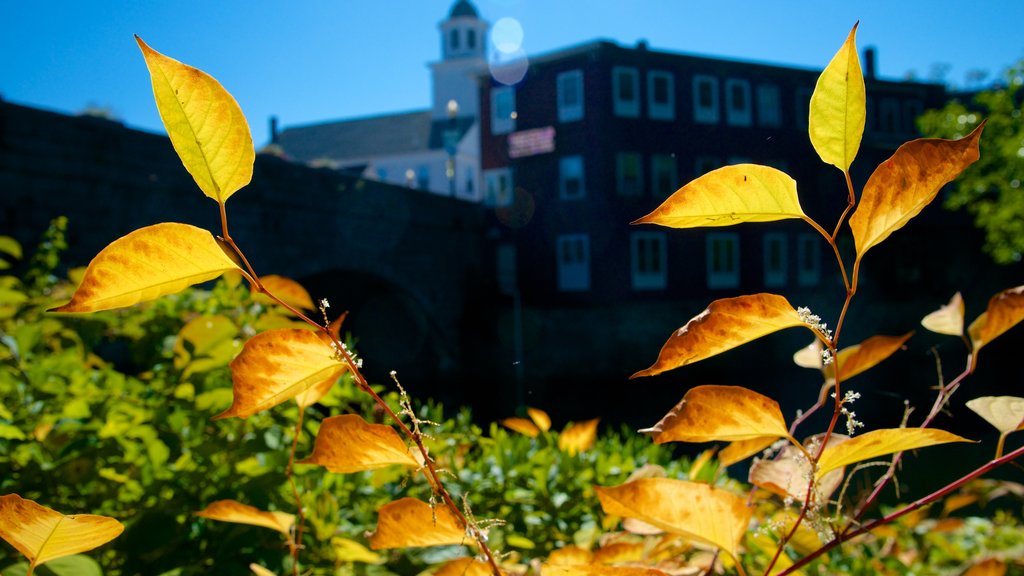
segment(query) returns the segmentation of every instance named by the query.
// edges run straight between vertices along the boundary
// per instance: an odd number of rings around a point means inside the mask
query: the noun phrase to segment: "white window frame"
[[[584,105],[585,99],[583,77],[583,70],[576,69],[557,74],[556,81],[557,109],[559,122],[569,122],[582,120],[584,116]],[[568,100],[569,96],[575,92],[575,101]]]
[[[516,129],[515,98],[515,88],[512,86],[491,87],[491,134],[496,135],[512,133]]]
[[[715,289],[735,288],[739,286],[740,272],[739,268],[740,256],[739,235],[732,232],[720,232],[718,233],[707,233],[706,238],[707,282],[708,288]],[[723,259],[722,266],[718,266],[715,257],[717,252]]]
[[[639,196],[643,195],[644,189],[643,155],[638,152],[624,152],[616,153],[616,192],[621,196]],[[637,172],[637,177],[635,182],[627,182],[625,176],[627,159],[631,159],[635,164]]]
[[[786,285],[788,278],[788,265],[787,238],[785,234],[781,233],[768,233],[763,236],[764,264],[764,283],[766,287],[782,287]],[[773,266],[772,250],[778,248],[778,261],[777,266]]]
[[[562,200],[578,200],[586,197],[585,173],[583,157],[579,155],[562,156],[559,160],[559,198]],[[571,191],[568,185],[574,179],[578,179],[579,185],[577,191]]]
[[[484,177],[485,186],[484,195],[484,205],[490,207],[497,207],[511,205],[513,198],[513,185],[511,168],[501,168],[499,169],[484,170]]]
[[[693,78],[693,93],[694,121],[698,123],[714,124],[719,122],[718,78],[708,75],[695,75]],[[700,95],[702,85],[709,85],[711,102],[709,105],[702,105]]]
[[[590,249],[589,236],[585,234],[564,234],[556,236],[556,247],[557,287],[559,291],[568,292],[575,292],[588,291],[590,287]]]
[[[750,84],[747,80],[739,79],[727,79],[725,83],[726,116],[726,120],[729,125],[740,126],[750,126],[752,123],[752,102]],[[734,92],[738,87],[743,95],[743,106],[738,108],[735,105]]]
[[[639,71],[635,68],[617,66],[612,68],[613,88],[613,111],[616,116],[625,117],[639,117],[640,113]],[[625,81],[632,89],[632,99],[625,99],[621,98],[621,89]]]
[[[763,127],[779,127],[782,125],[781,102],[781,95],[780,86],[773,84],[761,84],[757,86],[757,120],[759,125]]]
[[[658,290],[665,289],[667,284],[667,271],[666,234],[658,232],[632,232],[631,237],[631,285],[633,290]]]
[[[652,70],[647,73],[647,96],[648,118],[656,120],[675,120],[675,99],[674,76],[671,72],[667,71]],[[656,95],[655,84],[660,79],[666,80],[666,101],[660,102],[655,99]]]
[[[679,189],[680,185],[678,175],[678,168],[675,156],[671,154],[653,154],[651,157],[651,187],[652,195],[656,198],[666,198]],[[667,189],[663,190],[658,188],[662,173],[660,168],[664,166],[669,167],[668,174],[668,179],[670,183]]]
[[[821,258],[819,237],[813,234],[803,233],[797,237],[797,281],[800,286],[815,286],[819,284],[821,279]]]

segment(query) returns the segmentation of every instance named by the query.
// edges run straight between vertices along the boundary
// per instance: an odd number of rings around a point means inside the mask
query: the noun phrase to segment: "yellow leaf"
[[[741,461],[762,451],[770,446],[776,441],[777,437],[760,437],[752,439],[732,442],[719,453],[719,461],[722,466],[728,466]]]
[[[634,562],[639,562],[643,560],[646,546],[644,542],[615,542],[604,545],[593,553],[593,564],[620,564]]]
[[[240,354],[230,363],[233,385],[233,403],[226,411],[213,418],[217,419],[235,416],[244,418],[288,400],[312,387],[339,376],[346,368],[346,364],[332,356],[332,350],[325,336],[317,332],[301,329],[277,329],[260,333],[247,341]]]
[[[748,479],[752,484],[784,497],[791,497],[802,503],[807,498],[810,473],[810,464],[803,451],[791,444],[783,447],[775,458],[758,460],[750,468]],[[843,480],[843,469],[835,469],[816,480],[814,502],[823,503],[838,487]],[[813,454],[820,443],[820,434],[806,440],[807,451]],[[847,436],[839,434],[832,434],[829,439],[829,446],[836,446],[848,440]]]
[[[89,264],[82,280],[69,303],[50,310],[58,312],[89,312],[125,307],[178,292],[189,286],[214,279],[226,271],[239,269],[237,265],[227,256],[208,231],[190,225],[177,223],[161,223],[136,230],[108,245]]]
[[[694,458],[687,473],[687,477],[692,480],[695,480],[714,455],[716,449],[712,448],[703,451]]]
[[[187,322],[178,333],[173,349],[175,356],[174,364],[176,369],[185,369],[181,377],[186,378],[191,374],[227,365],[241,349],[242,343],[236,339],[238,329],[233,321],[226,317],[218,315],[199,316]]]
[[[648,478],[635,481],[615,487],[594,487],[605,514],[638,519],[669,532],[679,534],[701,542],[722,548],[734,558],[738,557],[739,542],[747,528],[752,512],[746,505],[743,498],[729,492],[701,483],[659,478]]]
[[[321,382],[311,386],[305,391],[298,394],[294,397],[297,403],[300,408],[305,408],[319,402],[331,389],[345,370],[348,370],[346,365],[339,374],[330,376]]]
[[[17,240],[10,236],[4,235],[0,235],[0,254],[4,254],[9,256],[15,260],[20,260],[23,254],[21,245]],[[3,264],[7,264],[5,260]]]
[[[559,449],[566,452],[571,455],[575,455],[591,448],[596,440],[599,418],[596,418],[577,423],[571,423],[559,434],[558,441]]]
[[[294,308],[310,311],[316,308],[307,290],[299,283],[289,278],[278,275],[260,276],[260,282],[266,290]],[[270,297],[262,293],[254,292],[253,299],[266,304],[276,304]]]
[[[888,236],[903,226],[933,200],[942,186],[956,178],[963,170],[979,158],[978,145],[984,122],[970,134],[958,140],[930,139],[917,139],[904,144],[888,159],[878,166],[865,185],[858,207],[849,222],[854,237],[858,264],[869,249],[885,240]]]
[[[370,424],[358,415],[350,414],[331,417],[324,420],[317,435],[312,455],[299,463],[320,465],[335,473],[349,473],[377,469],[397,464],[414,467],[420,466],[418,460],[413,457],[408,448],[396,431],[389,426],[381,424]]]
[[[859,25],[855,24],[842,46],[819,77],[810,100],[808,126],[809,136],[812,144],[822,161],[835,166],[844,172],[848,171],[858,152],[864,130],[866,114],[866,102],[865,85],[856,47],[856,32]]]
[[[541,573],[545,576],[668,576],[668,573],[653,568],[635,567],[619,567],[595,565],[560,565],[547,563],[542,565]]]
[[[276,574],[262,566],[254,563],[250,563],[249,567],[256,576],[276,576]]]
[[[1007,433],[1021,429],[1024,424],[1024,398],[1008,396],[995,397],[989,396],[976,398],[966,402],[966,406],[984,419],[1002,433]]]
[[[108,542],[120,535],[124,528],[122,524],[113,518],[89,514],[65,515],[14,494],[0,495],[0,537],[9,543],[28,559],[31,568],[54,559],[91,550]]]
[[[654,426],[640,432],[653,434],[655,443],[675,442],[739,441],[767,438],[771,440],[788,437],[788,431],[778,403],[768,397],[742,387],[734,386],[704,385],[695,387],[687,392],[681,402]]]
[[[634,374],[631,378],[654,375],[708,358],[784,328],[803,326],[811,329],[784,297],[773,294],[763,293],[717,300],[711,303],[706,310],[675,331],[664,345],[655,364]]]
[[[536,408],[527,408],[527,412],[530,418],[539,430],[546,433],[550,428],[551,422],[549,415],[544,411]]]
[[[770,167],[751,164],[740,164],[716,169],[690,182],[675,192],[651,213],[631,223],[634,224],[655,224],[675,228],[685,228],[727,226],[747,222],[766,222],[794,218],[807,219],[799,203],[795,181],[782,171]]]
[[[212,77],[202,71],[165,56],[152,49],[136,35],[136,40],[144,56],[151,78],[157,108],[172,144],[183,164],[204,194],[222,204],[235,192],[249,183],[252,177],[255,152],[247,122],[235,99]]]
[[[267,528],[280,532],[286,536],[290,537],[290,532],[295,520],[294,515],[282,512],[273,512],[263,511],[251,506],[243,504],[233,500],[220,500],[210,504],[203,510],[195,513],[196,516],[218,521],[250,525]]]
[[[900,336],[887,336],[881,335],[872,337],[859,344],[840,350],[833,363],[826,367],[826,374],[829,378],[834,377],[835,367],[839,366],[840,380],[845,381],[875,366],[902,348],[905,342],[912,336],[912,331]]]
[[[840,444],[827,446],[821,456],[815,476],[819,479],[830,471],[847,465],[898,452],[952,442],[971,442],[971,441],[951,433],[936,429],[913,428],[876,429],[850,439]]]
[[[963,336],[964,320],[964,303],[960,292],[957,292],[946,305],[935,311],[930,313],[923,318],[921,322],[922,326],[931,331],[936,333],[956,336]]]
[[[802,348],[793,354],[793,360],[796,365],[804,368],[817,369],[822,369],[822,358],[821,354],[822,348],[820,341],[816,339],[808,345]]]
[[[1024,317],[1024,285],[999,292],[989,301],[987,310],[976,319],[968,328],[968,332],[973,344],[975,355],[984,346],[1020,322]]]
[[[548,557],[547,564],[554,565],[586,565],[592,562],[593,555],[589,550],[576,546],[566,546],[550,553]]]
[[[494,576],[489,564],[469,557],[463,557],[454,559],[446,562],[432,573],[433,576]]]
[[[533,438],[540,434],[539,428],[530,420],[524,418],[514,417],[502,419],[501,424],[506,427],[512,430]]]
[[[446,506],[440,505],[434,506],[412,498],[403,498],[383,506],[379,511],[377,530],[370,537],[370,547],[375,550],[396,548],[417,547],[457,544],[469,544],[475,542],[467,538],[465,531],[453,514]]]
[[[1002,576],[1006,574],[1007,570],[1006,564],[1001,560],[994,558],[990,558],[975,564],[962,575],[965,576]]]
[[[350,539],[339,537],[332,537],[330,542],[335,554],[335,559],[340,562],[347,563],[358,562],[372,564],[379,564],[384,562],[384,558],[368,549],[360,543]]]

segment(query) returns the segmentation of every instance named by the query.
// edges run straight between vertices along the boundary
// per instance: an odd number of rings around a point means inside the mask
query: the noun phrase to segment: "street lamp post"
[[[447,102],[448,126],[444,133],[444,145],[448,158],[446,164],[446,175],[449,181],[449,189],[450,195],[454,197],[456,194],[456,178],[455,163],[458,139],[458,131],[456,119],[458,114],[459,109],[458,102],[453,99]]]

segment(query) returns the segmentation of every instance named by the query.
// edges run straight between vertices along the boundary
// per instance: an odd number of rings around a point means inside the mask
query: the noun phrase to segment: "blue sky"
[[[0,0],[0,95],[6,100],[74,114],[89,106],[106,107],[131,127],[162,132],[152,99],[146,68],[131,35],[139,34],[152,48],[211,73],[235,96],[248,117],[257,146],[266,142],[268,117],[277,114],[283,126],[429,107],[429,62],[440,58],[438,22],[446,16],[452,0],[308,0],[286,4],[280,0],[143,2],[125,0],[24,2]],[[969,70],[985,70],[992,79],[1024,55],[1024,1],[956,2],[945,0],[902,0],[837,2],[804,0],[474,0],[483,18],[493,23],[504,17],[514,18],[523,29],[522,49],[528,57],[602,37],[629,46],[644,38],[652,49],[709,55],[821,69],[839,47],[855,21],[859,20],[858,47],[876,46],[881,77],[899,79],[912,72],[922,80],[933,78],[938,67],[947,67],[945,81],[964,86]]]

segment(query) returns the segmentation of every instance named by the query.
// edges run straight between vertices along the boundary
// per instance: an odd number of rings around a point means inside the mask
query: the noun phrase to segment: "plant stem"
[[[295,538],[297,545],[293,550],[293,576],[298,576],[299,572],[299,565],[298,552],[302,544],[302,537],[304,525],[304,511],[301,499],[293,473],[293,466],[298,440],[301,434],[305,409],[299,405],[295,431],[293,437],[286,474],[292,489],[295,500],[298,519]]]

